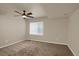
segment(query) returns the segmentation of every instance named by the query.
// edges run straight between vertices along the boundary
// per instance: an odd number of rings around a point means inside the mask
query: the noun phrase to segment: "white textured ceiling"
[[[4,4],[3,3],[1,4],[0,2],[0,15],[14,15],[15,14],[14,10],[19,10],[17,11],[23,12],[21,11],[25,9],[27,11],[31,11],[35,17],[49,16],[47,17],[52,18],[66,17],[71,15],[75,10],[79,8],[79,4],[75,3],[45,3],[41,4],[35,3],[36,4],[32,3],[33,4],[29,3],[21,3],[11,4],[13,3],[6,4],[8,3]]]
[[[59,3],[55,4],[56,3],[52,4],[43,4],[43,9],[44,7],[45,11],[47,14],[49,18],[53,18],[66,17],[71,15],[75,10],[79,8],[79,4],[73,4],[69,3],[71,4],[65,3],[61,4],[63,3]]]

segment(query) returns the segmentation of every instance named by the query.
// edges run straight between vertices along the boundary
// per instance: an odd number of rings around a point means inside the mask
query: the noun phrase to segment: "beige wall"
[[[20,18],[16,18],[15,16],[15,18],[12,16],[0,16],[0,48],[3,47],[13,44],[20,41],[25,40],[26,26],[25,21]]]
[[[28,39],[39,41],[42,41],[52,43],[62,44],[66,44],[67,42],[67,31],[68,23],[68,19],[67,18],[63,18],[53,19],[42,18],[40,19],[36,19],[39,21],[43,21],[44,23],[44,34],[45,35],[41,36],[36,35],[38,36],[33,35],[29,35],[29,25],[27,25],[27,28],[28,32],[27,30],[28,34]],[[29,23],[28,22],[28,24],[29,24]]]
[[[69,23],[69,40],[68,43],[69,41],[69,46],[74,54],[75,55],[79,55],[79,9],[75,11],[70,18]]]
[[[6,15],[8,16],[0,16],[0,47],[2,47],[10,45],[18,42],[24,40],[29,39],[38,41],[42,41],[52,43],[62,44],[66,44],[68,40],[67,39],[67,33],[68,19],[66,18],[62,18],[52,19],[44,18],[36,19],[36,20],[45,22],[44,23],[44,35],[42,36],[37,36],[29,35],[29,22],[31,21],[28,21],[24,22],[26,21],[22,19],[18,17],[19,18],[11,16]]]
[[[62,18],[52,19],[44,18],[36,19],[36,20],[45,22],[44,23],[44,35],[42,36],[37,36],[29,35],[29,22],[31,21],[28,21],[24,22],[26,21],[22,19],[18,17],[19,18],[11,16],[6,15],[8,16],[0,16],[0,47],[2,47],[10,45],[23,40],[29,39],[38,41],[42,41],[52,43],[62,44],[66,44],[68,40],[67,39],[67,34],[68,20],[67,18]]]

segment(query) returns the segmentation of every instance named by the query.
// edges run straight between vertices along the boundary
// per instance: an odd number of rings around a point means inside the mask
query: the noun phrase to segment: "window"
[[[43,35],[43,22],[30,22],[30,34],[33,35]]]

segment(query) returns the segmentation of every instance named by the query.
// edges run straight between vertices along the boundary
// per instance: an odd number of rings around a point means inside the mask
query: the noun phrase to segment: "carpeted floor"
[[[54,44],[42,42],[36,41],[26,40],[21,42],[20,42],[16,44],[3,48],[0,49],[0,56],[73,56],[72,52],[70,50],[66,45]]]

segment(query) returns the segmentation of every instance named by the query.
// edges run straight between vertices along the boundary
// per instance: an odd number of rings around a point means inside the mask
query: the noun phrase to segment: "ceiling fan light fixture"
[[[24,15],[21,17],[26,18],[28,18]]]

